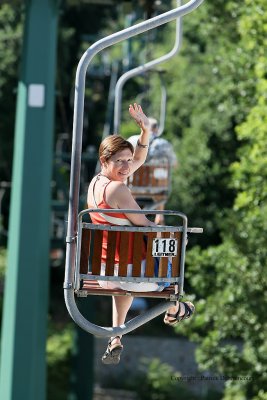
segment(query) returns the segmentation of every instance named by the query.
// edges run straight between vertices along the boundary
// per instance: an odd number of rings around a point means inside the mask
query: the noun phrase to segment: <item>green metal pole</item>
[[[58,7],[55,0],[30,0],[27,5],[22,58],[22,68],[18,88],[12,187],[11,208],[8,250],[8,264],[5,288],[1,351],[0,390],[0,398],[4,400],[44,400],[46,396],[46,373],[45,350],[46,343],[49,267],[50,190],[53,140],[54,106],[54,92],[56,53]]]
[[[93,398],[94,382],[94,337],[76,325],[74,332],[72,355],[71,381],[70,392],[68,396],[68,400],[90,400]],[[94,315],[95,303],[94,296],[90,296],[87,298],[77,298],[77,304],[79,309],[83,316],[89,320],[94,320]]]

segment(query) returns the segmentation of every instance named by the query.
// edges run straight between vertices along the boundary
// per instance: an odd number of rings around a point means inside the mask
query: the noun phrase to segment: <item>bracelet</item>
[[[146,145],[141,144],[138,139],[137,144],[138,146],[142,148],[149,148],[149,145],[148,144]]]

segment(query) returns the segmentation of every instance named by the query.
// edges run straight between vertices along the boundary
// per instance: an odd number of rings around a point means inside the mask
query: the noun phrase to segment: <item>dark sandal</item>
[[[195,310],[195,308],[194,306],[190,307],[187,302],[179,302],[179,305],[178,310],[176,314],[165,313],[164,322],[167,325],[174,326],[182,320],[190,318],[193,314]],[[181,303],[184,305],[185,309],[185,313],[181,316],[179,315],[180,309],[180,305]],[[173,318],[172,320],[166,319],[169,317]]]
[[[102,357],[102,363],[107,364],[118,364],[120,361],[120,356],[123,349],[123,346],[120,344],[116,344],[112,345],[112,341],[116,338],[122,339],[121,338],[120,336],[115,336],[109,340],[107,349]]]

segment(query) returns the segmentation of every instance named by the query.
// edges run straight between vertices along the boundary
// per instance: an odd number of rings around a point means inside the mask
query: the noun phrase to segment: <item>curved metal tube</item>
[[[174,302],[165,301],[158,304],[144,313],[132,319],[124,324],[117,327],[104,327],[93,324],[83,317],[78,308],[75,301],[74,296],[74,290],[64,290],[65,297],[65,301],[69,313],[77,324],[83,329],[88,332],[96,336],[103,337],[108,337],[120,335],[124,335],[134,330],[158,316],[166,311],[170,307],[176,303]]]
[[[161,100],[160,115],[160,119],[159,123],[158,134],[159,136],[163,133],[165,125],[166,107],[167,93],[166,88],[163,81],[161,74],[160,74],[161,92]]]
[[[78,323],[82,317],[75,303],[73,290],[76,244],[78,214],[81,159],[84,110],[84,100],[86,72],[90,62],[97,53],[106,48],[114,44],[131,37],[157,27],[189,13],[198,7],[204,0],[190,0],[188,3],[172,10],[108,36],[98,41],[88,48],[81,58],[77,68],[75,84],[74,112],[73,123],[73,138],[71,164],[68,220],[68,224],[66,242],[66,257],[64,286],[65,294],[65,302],[70,314],[74,321]],[[95,334],[101,336],[107,331],[101,327],[97,327]],[[87,321],[82,328],[88,331],[91,324]],[[146,315],[141,315],[143,321]],[[88,323],[88,330],[86,327]]]
[[[121,118],[122,93],[123,85],[131,78],[140,75],[156,66],[157,65],[162,63],[168,60],[178,53],[181,45],[182,33],[182,20],[180,15],[176,20],[176,31],[175,42],[174,46],[170,52],[154,60],[150,61],[127,72],[122,75],[117,82],[115,89],[114,112],[114,133],[118,133],[120,128]],[[181,0],[177,0],[177,7],[181,6]]]

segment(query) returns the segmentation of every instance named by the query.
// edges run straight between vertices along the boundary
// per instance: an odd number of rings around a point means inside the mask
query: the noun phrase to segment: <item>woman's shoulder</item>
[[[110,181],[108,185],[109,189],[110,190],[118,192],[116,191],[122,191],[129,190],[127,185],[124,183],[120,181]]]
[[[116,199],[127,196],[129,195],[130,191],[127,185],[124,183],[120,181],[112,181],[107,185],[106,190],[106,192],[107,196],[111,196],[114,199]]]
[[[128,188],[123,182],[117,181],[111,181],[106,187],[105,193],[104,194],[104,198],[107,203],[113,208],[118,208],[120,203],[122,199],[128,198],[130,192]]]

